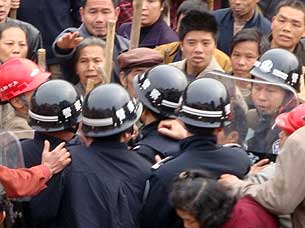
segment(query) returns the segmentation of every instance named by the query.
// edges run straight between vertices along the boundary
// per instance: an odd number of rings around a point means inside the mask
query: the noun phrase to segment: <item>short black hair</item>
[[[81,0],[81,7],[85,8],[84,7],[86,6],[87,0]],[[116,7],[118,6],[118,0],[112,0],[112,2],[115,8]]]
[[[215,40],[216,40],[216,36],[218,28],[216,19],[213,15],[207,12],[198,11],[196,10],[192,10],[185,15],[181,21],[179,31],[179,37],[180,41],[182,41],[187,33],[193,31],[201,31],[210,32],[212,33]]]
[[[209,174],[205,171],[201,170],[188,170],[179,174],[174,181],[169,196],[169,201],[173,207],[191,214],[199,223],[200,227],[211,228],[218,227],[227,221],[236,202],[235,198],[229,195],[226,188],[220,184],[215,180],[209,178]]]
[[[261,55],[266,51],[269,49],[269,43],[265,37],[262,34],[258,28],[245,28],[238,32],[233,38],[233,40],[231,44],[231,53],[232,53],[235,46],[240,43],[249,41],[256,42],[258,46],[258,51],[260,56]]]
[[[177,19],[179,18],[181,14],[185,15],[189,12],[193,10],[204,11],[208,12],[209,10],[208,5],[207,3],[202,1],[203,0],[186,0],[181,3],[177,10]]]
[[[282,7],[289,7],[302,11],[304,15],[304,23],[305,21],[305,3],[303,1],[297,0],[286,0],[279,2],[279,3],[276,8],[275,15],[277,15],[279,11]]]

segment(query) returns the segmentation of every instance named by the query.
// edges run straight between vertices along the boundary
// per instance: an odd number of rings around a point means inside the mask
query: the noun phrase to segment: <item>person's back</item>
[[[64,177],[66,180],[64,197],[59,215],[57,227],[107,227],[112,228],[122,227],[126,228],[133,227],[138,227],[138,222],[136,219],[138,215],[142,201],[142,196],[144,189],[145,181],[149,174],[149,166],[144,159],[135,153],[129,152],[126,144],[108,140],[97,140],[92,143],[89,148],[84,145],[68,147],[74,163],[64,171]]]
[[[150,172],[150,166],[146,161],[136,154],[128,151],[127,141],[132,137],[133,126],[138,119],[142,109],[141,105],[135,102],[124,88],[116,84],[105,84],[95,88],[87,95],[83,104],[82,117],[83,121],[81,130],[83,134],[83,138],[86,144],[72,146],[67,149],[71,152],[72,164],[66,168],[60,177],[61,183],[54,192],[49,193],[53,200],[51,206],[49,205],[50,214],[54,212],[55,218],[55,227],[75,228],[82,227],[98,228],[103,227],[115,228],[120,227],[125,228],[134,227],[138,227],[138,214],[142,204],[142,200],[146,180]]]
[[[168,202],[168,190],[175,176],[188,169],[203,169],[209,172],[213,178],[217,178],[222,174],[226,172],[234,173],[241,177],[245,176],[249,169],[251,163],[246,154],[241,148],[230,148],[217,145],[215,134],[222,125],[226,123],[229,112],[224,110],[224,107],[229,104],[229,98],[225,88],[222,83],[214,79],[206,78],[202,78],[196,80],[189,84],[182,96],[180,105],[177,111],[178,115],[178,119],[184,123],[187,130],[187,137],[182,140],[180,145],[181,151],[179,156],[167,162],[163,165],[155,166],[155,172],[153,172],[149,180],[150,184],[150,188],[141,216],[141,225],[144,227],[171,227],[180,223],[173,208]],[[211,113],[220,113],[217,117]],[[211,94],[213,88],[214,94],[210,96],[206,94]]]

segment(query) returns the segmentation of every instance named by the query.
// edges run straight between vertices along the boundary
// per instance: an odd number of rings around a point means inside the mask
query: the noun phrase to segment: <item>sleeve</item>
[[[52,45],[52,50],[54,55],[61,61],[65,62],[71,60],[74,54],[75,50],[75,48],[73,49],[64,50],[66,49],[60,49],[56,44],[57,40],[65,34],[70,32],[72,33],[78,31],[78,29],[74,28],[70,28],[65,30],[56,37]]]
[[[248,182],[242,182],[239,187],[239,193],[242,195],[250,195],[263,206],[273,213],[278,214],[291,214],[295,209],[305,198],[305,183],[302,173],[305,173],[305,145],[302,136],[305,132],[305,128],[297,131],[287,139],[277,161],[275,168],[274,176],[266,182],[262,184],[255,184]]]
[[[9,197],[13,197],[30,196],[34,195],[38,193],[46,187],[46,182],[50,179],[51,175],[50,171],[47,167],[43,165],[39,165],[28,169],[24,168],[20,169],[10,169],[4,166],[0,166],[0,181],[4,188],[8,196]]]
[[[170,178],[166,178],[162,177],[167,180],[160,180],[159,174],[153,173],[149,180],[149,184],[150,188],[146,199],[145,200],[143,208],[141,212],[140,217],[141,226],[147,228],[155,228],[176,227],[180,221],[175,212],[174,208],[169,204],[168,197],[169,189],[166,183],[171,184],[168,183]],[[157,172],[159,171],[154,171]]]

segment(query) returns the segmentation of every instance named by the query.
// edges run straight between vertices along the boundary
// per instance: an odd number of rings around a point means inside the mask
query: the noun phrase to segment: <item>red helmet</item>
[[[291,134],[298,129],[304,126],[305,126],[305,104],[302,104],[298,106],[294,108],[294,109],[287,113],[283,113],[276,117],[275,121],[275,125],[286,132],[289,136]]]
[[[33,62],[27,59],[23,58],[14,58],[10,59],[0,66],[0,97],[1,101],[7,101],[13,98],[26,92],[31,91],[35,89],[44,82],[50,77],[51,73],[45,71]]]

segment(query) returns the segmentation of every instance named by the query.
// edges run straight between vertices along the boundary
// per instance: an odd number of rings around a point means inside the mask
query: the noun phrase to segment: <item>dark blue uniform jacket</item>
[[[52,227],[54,222],[54,217],[56,216],[57,210],[51,210],[56,205],[52,205],[58,200],[53,199],[58,195],[53,193],[58,191],[59,187],[60,179],[60,175],[58,174],[53,176],[51,180],[47,183],[48,187],[38,195],[32,198],[29,204],[24,204],[24,207],[28,208],[25,218],[28,227],[35,228],[43,228]],[[44,134],[43,133],[35,132],[34,139],[25,140],[21,142],[22,147],[24,156],[25,166],[30,167],[41,164],[41,160],[42,152],[45,140],[48,140],[50,143],[51,150],[55,148],[59,144],[64,140]],[[73,140],[73,144],[80,143],[76,140]],[[49,197],[51,193],[53,197]]]
[[[105,141],[102,140],[93,142],[88,148],[84,145],[78,145],[69,147],[72,159],[72,163],[62,172],[60,184],[61,188],[53,194],[48,195],[58,201],[51,205],[55,208],[49,208],[50,211],[57,210],[56,225],[53,227],[76,228],[130,228],[132,227],[137,228],[139,223],[138,218],[140,210],[142,206],[142,199],[146,181],[150,173],[150,166],[145,160],[135,153],[128,151],[126,144],[112,141]]]
[[[147,228],[162,228],[183,227],[177,217],[174,209],[168,204],[168,193],[173,179],[183,171],[190,169],[203,169],[209,172],[212,178],[217,178],[221,175],[227,173],[235,175],[241,178],[245,176],[250,167],[250,161],[245,152],[239,148],[230,148],[221,146],[216,144],[216,137],[205,137],[193,136],[182,141],[181,148],[182,153],[177,157],[169,161],[153,172],[150,178],[150,190],[141,215],[141,226]]]
[[[168,156],[177,156],[180,150],[180,146],[179,141],[174,140],[163,135],[158,132],[158,127],[159,121],[157,121],[147,125],[142,129],[140,138],[138,142],[136,142],[134,150],[135,151],[152,163],[155,163],[155,155],[159,155],[162,159]]]

